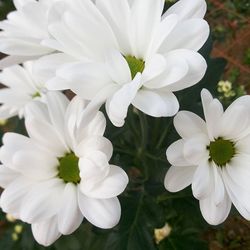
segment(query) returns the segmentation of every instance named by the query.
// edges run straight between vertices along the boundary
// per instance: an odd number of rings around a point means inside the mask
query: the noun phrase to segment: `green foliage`
[[[5,19],[7,14],[8,13],[14,9],[13,1],[11,0],[0,0],[0,20]]]
[[[244,62],[245,64],[250,65],[250,48],[249,48],[245,51]]]

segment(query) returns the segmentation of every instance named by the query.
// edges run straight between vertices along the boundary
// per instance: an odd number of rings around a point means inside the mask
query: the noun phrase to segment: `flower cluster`
[[[98,110],[105,103],[106,114],[114,126],[120,127],[124,125],[130,105],[148,115],[155,117],[171,117],[177,115],[174,119],[176,129],[182,138],[167,149],[167,157],[172,166],[165,177],[165,187],[171,191],[178,191],[191,184],[194,195],[199,200],[203,216],[211,224],[221,223],[227,217],[231,207],[231,201],[245,218],[250,219],[250,209],[248,177],[250,173],[246,165],[250,159],[249,143],[250,129],[250,115],[246,105],[250,106],[250,97],[246,96],[239,99],[223,113],[222,105],[205,90],[202,93],[202,101],[205,114],[206,123],[193,113],[183,111],[179,113],[179,103],[174,93],[197,84],[204,77],[207,67],[206,61],[199,52],[209,36],[209,26],[203,18],[206,12],[206,0],[181,0],[164,12],[165,0],[14,0],[16,10],[10,13],[4,21],[0,22],[0,51],[9,55],[0,61],[0,82],[7,87],[0,90],[0,119],[7,119],[16,115],[24,119],[28,136],[12,133],[6,133],[3,138],[3,145],[0,150],[0,186],[4,188],[0,201],[0,205],[4,212],[32,225],[32,231],[35,238],[42,245],[49,246],[61,236],[71,234],[80,226],[84,218],[97,227],[105,229],[114,227],[119,221],[121,214],[121,207],[117,198],[125,189],[128,183],[128,177],[122,168],[109,163],[113,153],[112,143],[104,137],[106,122],[104,115]],[[76,96],[70,101],[62,91],[71,90]]]

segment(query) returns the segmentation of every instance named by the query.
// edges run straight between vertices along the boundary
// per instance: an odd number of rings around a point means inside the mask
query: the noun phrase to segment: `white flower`
[[[39,76],[34,74],[33,69],[33,62],[26,62],[23,67],[18,65],[12,66],[3,70],[0,74],[0,82],[6,86],[7,88],[0,89],[0,103],[2,104],[0,107],[0,119],[6,119],[18,115],[21,119],[24,114],[24,109],[27,104],[35,100],[42,99],[42,96],[46,93],[46,89],[40,80]]]
[[[54,12],[49,12],[51,5],[56,0],[13,0],[14,4],[16,8],[16,10],[9,13],[6,20],[0,22],[0,29],[2,30],[0,33],[0,51],[11,56],[2,60],[0,64],[2,68],[10,65],[26,61],[51,52],[55,50],[41,44],[43,40],[50,37],[48,30],[48,23],[49,19],[57,18]]]
[[[5,189],[1,196],[1,207],[4,211],[25,222],[32,224],[32,231],[35,238],[41,245],[48,246],[59,238],[61,234],[65,235],[70,234],[78,228],[84,217],[95,226],[102,228],[112,228],[119,222],[121,212],[120,203],[116,196],[123,192],[128,182],[128,178],[125,172],[119,167],[109,164],[113,149],[110,141],[103,137],[106,122],[103,114],[99,112],[89,116],[83,111],[85,103],[76,97],[69,103],[66,97],[60,93],[47,93],[48,110],[44,103],[39,102],[30,104],[27,109],[26,126],[30,138],[14,133],[6,133],[3,138],[3,145],[0,151],[0,159],[3,164],[0,168],[0,185]]]
[[[110,119],[115,126],[122,126],[126,117],[128,108],[130,104],[147,114],[156,117],[174,116],[179,108],[179,103],[173,92],[192,86],[201,80],[206,70],[206,63],[203,57],[197,52],[207,40],[209,29],[207,22],[203,18],[206,11],[206,2],[202,0],[181,0],[172,7],[162,16],[164,0],[138,0],[134,1],[122,0],[97,0],[95,5],[90,1],[75,0],[73,6],[64,12],[60,20],[50,24],[49,29],[50,33],[54,39],[46,39],[43,43],[58,51],[64,52],[44,57],[38,63],[38,68],[51,70],[49,65],[57,65],[56,77],[47,82],[48,88],[54,90],[70,89],[83,98],[101,104],[106,101],[106,109]]]
[[[199,201],[202,214],[206,221],[212,225],[216,225],[223,222],[227,217],[230,211],[232,202],[244,218],[250,221],[250,184],[249,180],[250,176],[250,114],[249,110],[250,104],[250,96],[244,96],[239,98],[230,105],[224,112],[222,105],[218,100],[213,98],[207,90],[203,90],[201,94],[204,113],[206,122],[195,114],[187,111],[182,111],[178,113],[174,120],[174,124],[177,131],[182,138],[171,145],[167,150],[167,156],[168,160],[172,165],[165,178],[165,188],[172,192],[177,192],[192,184],[192,190],[193,194]]]

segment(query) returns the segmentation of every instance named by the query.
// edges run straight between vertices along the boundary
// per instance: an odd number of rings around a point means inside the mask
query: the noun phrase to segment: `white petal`
[[[222,170],[218,167],[212,162],[213,171],[214,177],[214,192],[213,196],[214,198],[214,202],[216,206],[220,205],[223,201],[224,200],[224,196],[227,195],[226,192],[222,178],[221,171]]]
[[[247,135],[236,142],[235,146],[237,149],[237,150],[239,153],[243,153],[250,154],[250,135]]]
[[[61,135],[61,140],[64,141],[64,137],[65,121],[65,115],[67,108],[69,104],[69,100],[68,99],[65,95],[60,92],[52,91],[53,92],[48,92],[46,95],[46,100],[50,117],[50,119],[53,125],[62,136]]]
[[[108,229],[113,227],[117,225],[120,219],[121,213],[121,209],[119,201],[117,198],[105,199],[99,199],[89,198],[79,192],[78,198],[81,211],[85,218],[92,224],[97,227],[104,229]]]
[[[161,88],[170,86],[170,87],[181,80],[188,74],[189,68],[188,64],[181,52],[181,51],[176,50],[178,51],[173,51],[168,53],[164,58],[166,66],[165,66],[164,70],[161,74],[157,75],[150,80],[147,81],[143,83],[143,87],[144,86],[150,89],[161,89]],[[159,62],[153,61],[155,63],[155,67],[159,66]],[[161,60],[160,63],[162,63]],[[144,76],[144,71],[143,74]]]
[[[226,110],[222,117],[221,124],[221,136],[226,138],[229,139],[238,139],[244,136],[249,133],[249,129],[250,119],[249,114],[248,107],[247,107],[240,105],[233,105]]]
[[[30,2],[34,2],[34,0],[13,0],[14,6],[15,4],[16,9],[20,9],[26,4]]]
[[[188,19],[191,18],[203,18],[206,12],[207,7],[206,2],[205,0],[196,0],[192,1],[186,0],[183,0],[179,1],[170,8],[168,9],[164,15],[165,16],[172,14],[178,14],[179,18],[182,20]]]
[[[174,124],[175,128],[180,136],[183,138],[188,138],[198,134],[206,134],[207,132],[206,124],[205,123],[200,117],[195,114],[191,112],[185,111],[181,111],[175,116],[174,120]]]
[[[239,212],[245,219],[250,220],[250,203],[249,190],[245,190],[241,188],[238,184],[234,182],[228,173],[227,168],[223,168],[223,181],[224,181],[227,192],[232,202],[236,208]]]
[[[61,136],[57,130],[50,124],[48,122],[32,118],[33,119],[27,119],[27,117],[25,122],[27,131],[30,137],[38,143],[42,147],[57,156],[63,156],[67,151],[68,153],[68,149],[65,144],[64,141],[61,140]]]
[[[185,159],[184,154],[184,140],[182,139],[179,140],[171,144],[168,148],[166,152],[167,158],[170,163],[174,166],[188,166],[190,165],[188,161]]]
[[[77,157],[82,157],[87,156],[89,152],[94,151],[100,151],[106,154],[107,158],[107,160],[110,160],[111,157],[113,152],[113,148],[112,144],[109,140],[104,137],[91,136],[84,139],[77,147],[75,151],[75,153],[79,156]]]
[[[57,166],[58,168],[59,164],[58,160],[54,157],[43,152],[42,151],[40,152],[36,150],[21,150],[14,155],[12,163],[13,163],[13,167],[17,171],[21,173],[25,176],[29,178],[31,178],[35,180],[42,180],[51,178],[56,176],[58,173]]]
[[[204,89],[201,92],[201,96],[204,113],[205,118],[207,126],[209,136],[211,140],[218,138],[219,135],[220,137],[221,129],[221,118],[223,114],[223,107],[221,103],[216,99],[213,99],[213,98],[208,90]]]
[[[0,69],[2,69],[15,65],[19,64],[26,61],[37,59],[37,56],[18,56],[13,55],[5,57],[4,58],[0,60]]]
[[[81,179],[89,181],[89,185],[93,186],[98,182],[106,177],[109,172],[110,168],[107,157],[103,152],[97,151],[90,151],[88,155],[83,158],[80,158],[79,161],[80,175]]]
[[[120,52],[119,52],[115,50],[108,53],[106,60],[106,64],[108,72],[113,81],[118,84],[125,84],[131,81],[131,73],[127,62]]]
[[[145,86],[147,86],[147,82],[151,80],[156,77],[162,73],[166,70],[167,64],[165,59],[164,56],[163,56],[159,54],[155,54],[151,59],[145,62],[145,68],[142,74],[142,81],[143,81]]]
[[[93,118],[93,119],[88,120],[87,118],[85,121],[84,117],[84,113],[80,121],[80,123],[78,127],[78,135],[79,141],[80,141],[86,138],[86,137],[95,136],[103,136],[104,133],[106,128],[106,119],[103,113],[99,112],[92,112],[93,115],[96,114]]]
[[[58,213],[58,231],[64,235],[67,235],[72,233],[81,225],[83,218],[83,216],[79,208],[78,203],[78,199],[77,195],[78,191],[76,186],[72,183],[68,183],[65,187],[63,195],[63,202],[61,208]]]
[[[171,192],[178,192],[183,189],[190,185],[192,182],[193,176],[195,172],[197,167],[195,166],[187,166],[183,167],[175,166],[171,166],[166,175],[164,180],[164,184],[166,189]]]
[[[22,202],[26,195],[29,191],[32,186],[32,181],[23,177],[18,177],[15,181],[8,185],[8,187],[2,192],[1,197],[1,206],[2,210],[6,213],[9,213],[13,215],[15,214],[19,219],[20,217],[20,210],[22,203]]]
[[[23,201],[20,212],[20,219],[25,222],[30,223],[42,222],[57,214],[59,209],[61,206],[63,192],[65,185],[62,180],[58,179],[51,179],[51,180],[38,183],[32,186],[32,188],[26,195]]]
[[[216,206],[214,202],[214,198],[211,196],[205,199],[201,200],[200,201],[200,207],[202,214],[204,218],[209,224],[213,225],[217,225],[225,221],[228,216],[230,212],[231,206],[231,202],[227,195],[225,195],[223,202]]]
[[[19,58],[24,57],[28,57],[41,56],[49,53],[53,51],[53,50],[47,47],[42,46],[38,43],[31,42],[27,39],[26,41],[22,39],[18,38],[7,38],[1,39],[0,37],[0,51],[5,54],[18,56]]]
[[[18,174],[14,171],[7,167],[3,165],[0,165],[0,186],[5,189],[6,188],[7,188],[9,184],[13,182],[18,176]]]
[[[78,63],[74,63],[68,64],[58,69],[56,75],[58,77],[63,79],[70,83],[70,89],[78,95],[85,99],[90,100],[94,98],[96,94],[108,85],[112,83],[112,81],[106,69],[105,64],[101,63],[84,63],[80,62]]]
[[[127,114],[128,109],[131,103],[135,97],[137,93],[137,92],[141,86],[141,75],[142,74],[138,73],[137,74],[133,80],[133,81],[122,86],[106,103],[106,110],[109,117],[111,121],[114,125],[118,127],[122,127],[124,125]]]
[[[89,197],[99,199],[107,199],[115,197],[122,193],[126,187],[128,183],[128,177],[126,173],[119,167],[112,165],[111,164],[109,174],[103,179],[94,186],[90,185],[87,179],[83,180],[80,184],[80,189],[82,193]]]
[[[46,247],[47,247],[54,243],[61,235],[58,229],[57,222],[57,216],[53,217],[48,220],[38,223],[36,223],[32,224],[32,232],[35,239],[38,243]]]
[[[155,33],[153,42],[151,48],[152,51],[150,52],[153,54],[158,51],[159,53],[159,48],[165,41],[171,33],[176,26],[178,22],[178,15],[174,14],[172,14],[163,18],[159,25],[158,26]]]
[[[250,190],[250,181],[249,183],[250,173],[249,165],[250,159],[250,155],[248,154],[241,154],[237,153],[227,165],[227,172],[230,177],[234,183],[235,183],[243,189],[247,191]]]
[[[63,53],[55,53],[42,57],[35,61],[34,66],[34,74],[38,75],[40,81],[47,82],[47,81],[55,76],[55,73],[58,68],[64,64],[66,64],[72,62],[74,59],[71,57]]]
[[[97,8],[98,8],[108,21],[110,26],[112,29],[117,39],[120,48],[124,55],[125,54],[131,54],[131,48],[129,38],[129,33],[130,29],[129,28],[130,8],[128,2],[123,0],[97,0],[96,3]]]
[[[213,176],[212,167],[207,161],[203,161],[197,168],[196,172],[194,174],[192,182],[192,188],[193,194],[197,199],[202,200],[207,198],[210,194],[213,187],[213,182],[212,180]]]
[[[206,21],[202,19],[190,19],[183,22],[178,23],[174,29],[164,41],[159,49],[159,52],[164,53],[176,49],[187,49],[195,51],[197,51],[203,46],[207,39],[209,35],[209,27]]]
[[[188,66],[188,70],[186,74],[180,79],[165,86],[166,89],[172,91],[178,91],[189,87],[192,86],[200,81],[204,76],[206,72],[207,68],[207,64],[205,59],[198,53],[194,51],[185,49],[178,49],[170,52],[166,54],[167,58],[170,54],[172,58],[173,57],[177,56],[176,57],[185,61]]]
[[[152,38],[158,24],[160,23],[162,11],[163,10],[164,2],[163,0],[153,0],[155,1],[147,0],[138,0],[134,1],[131,9],[131,14],[130,33],[132,38],[131,43],[133,47],[133,54],[138,58],[146,59],[148,55],[149,50],[149,46],[152,41]]]
[[[209,141],[207,137],[203,134],[197,134],[196,136],[186,139],[185,140],[183,151],[185,159],[192,165],[196,165],[200,164],[201,160],[205,159],[208,160],[209,156],[209,155],[207,148],[208,144],[209,146]]]
[[[157,90],[153,91],[149,90],[143,88],[143,89],[139,90],[135,98],[132,102],[132,103],[135,107],[148,115],[155,117],[169,117],[173,116],[178,112],[179,108],[179,103],[176,97],[173,93],[165,91]]]

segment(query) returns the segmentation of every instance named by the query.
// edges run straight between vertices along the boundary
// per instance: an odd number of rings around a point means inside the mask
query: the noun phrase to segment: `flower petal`
[[[220,203],[221,204],[216,206],[214,202],[214,198],[213,196],[209,196],[208,198],[200,200],[200,207],[202,214],[204,218],[209,224],[213,225],[217,225],[225,221],[228,216],[230,212],[231,206],[231,202],[227,194],[224,196],[224,200]]]
[[[97,8],[98,8],[105,17],[106,18],[116,37],[120,47],[123,54],[131,54],[131,48],[128,33],[129,35],[129,25],[130,11],[130,7],[128,3],[128,1],[120,0],[97,0],[96,3]]]
[[[75,151],[79,158],[80,157],[88,156],[88,154],[92,151],[99,151],[105,153],[107,157],[107,160],[110,160],[111,157],[113,152],[113,148],[112,144],[109,140],[104,137],[98,137],[93,135],[93,136],[85,138],[77,147]]]
[[[47,247],[53,244],[61,235],[58,229],[57,224],[57,217],[55,216],[43,222],[41,222],[32,224],[32,232],[35,239],[38,243],[46,247]]]
[[[16,178],[17,180],[18,174],[16,172],[7,167],[3,165],[0,165],[0,186],[5,189],[6,188],[7,188],[10,183],[12,183]]]
[[[209,28],[208,24],[205,20],[201,19],[189,19],[185,21],[178,23],[175,28],[169,35],[162,44],[159,50],[162,54],[175,49],[187,49],[195,51],[198,51],[204,44],[208,38],[209,34]],[[193,38],[195,37],[196,39]]]
[[[58,229],[60,233],[64,235],[68,235],[74,232],[81,224],[83,220],[83,216],[79,208],[78,203],[77,193],[78,193],[77,187],[73,184],[72,183],[68,183],[65,187],[63,194],[63,203],[58,213]]]
[[[84,195],[80,192],[79,191],[78,197],[79,205],[82,213],[87,220],[92,224],[97,227],[104,229],[108,229],[113,227],[117,225],[120,219],[121,213],[121,209],[119,201],[117,198],[105,199],[98,199],[90,198]]]
[[[182,20],[193,18],[203,18],[205,15],[207,8],[206,1],[204,0],[197,0],[193,1],[185,0],[181,0],[168,9],[164,15],[164,17],[171,14],[178,14],[178,15],[181,21]]]
[[[18,177],[14,182],[10,183],[6,189],[2,192],[1,197],[1,206],[2,210],[6,213],[10,213],[11,214],[17,218],[20,218],[20,210],[23,200],[30,189],[32,187],[33,181],[30,180],[23,177]]]
[[[195,172],[197,167],[195,166],[187,166],[183,167],[175,166],[171,166],[166,175],[164,180],[164,184],[166,189],[171,192],[178,192],[183,189],[190,185],[192,182],[193,176]]]
[[[137,93],[137,92],[141,86],[141,75],[142,74],[138,73],[137,74],[133,80],[133,81],[122,86],[106,103],[106,110],[109,117],[111,121],[114,125],[118,127],[122,127],[124,125],[126,116],[127,116],[127,112],[130,105],[135,97]]]
[[[241,215],[247,220],[250,220],[250,205],[249,190],[244,190],[237,184],[239,183],[235,183],[230,176],[227,170],[227,168],[223,168],[223,181],[224,181],[227,192],[232,202]]]
[[[20,211],[20,219],[25,222],[30,223],[34,223],[41,222],[48,219],[57,214],[59,209],[61,205],[63,192],[65,185],[61,179],[50,179],[52,180],[37,183],[33,185],[31,190],[28,192],[23,200]]]
[[[118,84],[125,84],[129,82],[131,82],[131,73],[127,62],[120,52],[119,52],[115,50],[114,51],[110,51],[110,53],[108,53],[106,60],[106,66],[109,74],[113,81]]]
[[[174,166],[187,166],[191,165],[189,163],[184,156],[184,140],[182,139],[180,139],[170,145],[167,150],[166,153],[168,161]]]
[[[174,124],[175,128],[180,136],[183,138],[189,138],[198,134],[207,134],[207,132],[206,123],[200,117],[195,114],[191,112],[185,111],[181,111],[175,116],[174,120]],[[185,127],[184,125],[185,123]]]
[[[185,159],[192,165],[199,165],[199,164],[203,159],[208,160],[209,158],[209,153],[207,149],[208,144],[209,146],[209,141],[207,137],[203,134],[199,134],[195,136],[187,139],[185,139],[185,141],[183,151]]]
[[[192,182],[192,188],[193,194],[197,199],[202,200],[207,198],[210,194],[213,187],[213,180],[212,182],[213,175],[212,168],[208,162],[206,161],[202,161],[197,168],[195,173],[194,174]]]
[[[89,184],[88,180],[83,180],[80,185],[80,189],[82,193],[89,197],[99,199],[107,199],[115,197],[122,193],[126,187],[128,183],[128,177],[126,173],[119,167],[112,165],[111,164],[110,169],[108,175],[102,180],[95,185],[94,186],[90,185]]]
[[[176,97],[173,93],[165,91],[156,91],[158,90],[153,91],[145,89],[140,89],[142,90],[139,90],[135,98],[132,102],[132,103],[135,107],[143,112],[148,115],[155,117],[169,117],[173,116],[178,112],[179,108],[179,103]],[[151,100],[150,102],[147,100]]]
[[[12,164],[13,162],[13,169],[22,174],[28,178],[30,178],[34,180],[43,180],[55,177],[58,173],[58,169],[57,168],[59,165],[58,159],[49,155],[44,152],[35,150],[21,150],[14,154]]]

